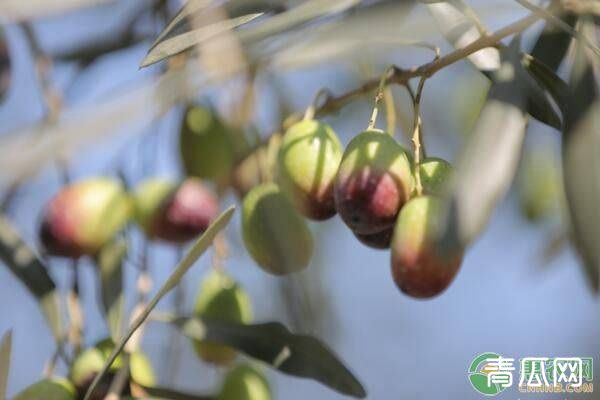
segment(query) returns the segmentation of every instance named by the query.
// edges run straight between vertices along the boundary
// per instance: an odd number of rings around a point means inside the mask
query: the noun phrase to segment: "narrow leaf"
[[[123,349],[127,342],[135,332],[143,323],[151,312],[162,298],[179,283],[181,279],[185,274],[212,243],[215,237],[230,221],[236,207],[232,206],[225,211],[217,218],[194,244],[177,266],[174,271],[146,307],[135,320],[131,325],[124,337],[118,342],[103,368],[96,376],[87,391],[84,400],[88,400],[99,382],[108,370]]]
[[[62,336],[61,316],[60,314],[57,289],[54,283],[48,273],[46,267],[43,262],[27,245],[21,238],[19,234],[5,215],[0,214],[0,259],[9,269],[28,289],[38,302],[54,336],[58,341]]]
[[[188,0],[183,6],[171,20],[157,38],[151,45],[150,50],[152,49],[166,37],[170,34],[173,29],[191,15],[201,10],[211,4],[211,0]]]
[[[316,0],[309,0],[302,3],[296,7],[269,18],[264,22],[254,27],[247,29],[239,34],[239,37],[242,42],[251,42],[260,40],[280,33],[285,32],[316,19],[337,14],[347,10],[361,2],[360,0],[332,0],[328,1]]]
[[[439,2],[427,5],[430,12],[438,23],[443,34],[450,43],[456,48],[461,48],[480,38],[480,33],[474,22],[475,14],[471,11],[465,15],[465,10],[469,10],[468,6],[459,4],[462,2],[450,1],[452,2]],[[545,94],[544,89],[531,79],[523,79],[522,82],[528,90],[524,90],[527,99],[526,106],[528,113],[537,120],[557,129],[561,129],[561,121]],[[494,83],[495,72],[500,66],[500,50],[491,47],[475,52],[467,59]],[[515,68],[521,69],[524,67],[515,65]],[[482,23],[477,19],[478,24]]]
[[[544,29],[538,38],[531,52],[531,55],[546,65],[553,71],[557,71],[564,58],[572,40],[571,36],[567,33],[563,31],[557,30],[550,24],[546,24]],[[567,14],[561,17],[562,21],[574,28],[577,19],[574,15]]]
[[[150,65],[169,57],[182,52],[198,44],[215,37],[218,35],[243,25],[259,17],[263,13],[254,13],[231,19],[217,22],[191,31],[186,32],[163,41],[157,44],[151,49],[142,62],[140,66],[142,68]]]
[[[571,221],[571,227],[575,246],[583,263],[591,288],[596,292],[600,292],[600,136],[600,100],[591,60],[589,60],[582,44],[578,42],[575,60],[569,84],[571,90],[566,112],[563,139],[563,163],[565,190]],[[593,26],[590,22],[591,29],[593,32]]]
[[[569,89],[567,83],[562,80],[552,69],[536,58],[530,55],[525,55],[523,58],[523,64],[528,73],[536,80],[536,82],[550,93],[560,109],[564,116]]]
[[[101,303],[105,314],[111,337],[115,343],[121,337],[124,308],[123,279],[122,265],[127,254],[127,244],[124,239],[119,238],[106,246],[101,250],[96,259],[97,264],[100,276],[100,283]]]
[[[224,321],[195,318],[180,318],[175,317],[167,320],[176,326],[187,336],[196,340],[203,340],[223,344],[239,350],[249,356],[262,361],[282,372],[295,376],[313,379],[341,393],[359,398],[366,398],[366,391],[358,380],[330,349],[319,340],[311,336],[293,334],[282,324],[275,322],[256,324],[242,324]]]
[[[6,399],[8,377],[10,366],[11,353],[12,349],[12,332],[10,331],[3,335],[2,339],[0,342],[0,399]]]
[[[526,101],[522,88],[523,79],[532,79],[519,67],[521,57],[516,45],[502,52],[503,56],[502,66],[494,75],[494,83],[490,90],[489,98],[483,109],[462,155],[458,162],[455,177],[451,186],[448,217],[442,229],[442,244],[467,246],[479,235],[489,220],[497,204],[506,193],[514,177],[521,151],[527,123],[527,118],[524,109]]]

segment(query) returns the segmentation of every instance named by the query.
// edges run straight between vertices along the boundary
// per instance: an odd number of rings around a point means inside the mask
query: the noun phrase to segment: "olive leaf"
[[[148,54],[142,62],[141,67],[147,66],[179,53],[214,37],[218,34],[234,29],[264,14],[263,12],[253,13],[223,21],[216,22],[210,25],[175,35],[165,40],[166,36],[185,18],[202,7],[202,1],[196,0],[188,9],[179,12],[175,22],[171,21],[152,47]],[[321,0],[309,0],[295,7],[265,19],[261,22],[238,32],[237,37],[243,44],[257,41],[273,35],[288,31],[294,28],[318,18],[339,13],[359,4],[361,0],[334,0],[325,2]]]
[[[572,40],[571,36],[566,32],[554,29],[552,24],[547,23],[537,40],[531,52],[532,56],[544,64],[553,71],[557,71],[557,70],[564,58]],[[573,28],[577,20],[577,19],[574,15],[566,14],[561,17],[562,21]]]
[[[12,332],[10,331],[3,335],[2,339],[0,342],[0,399],[6,399],[6,395],[7,387],[8,377],[10,366],[10,362],[12,347]]]
[[[358,398],[366,398],[366,391],[358,380],[328,347],[313,336],[293,334],[282,324],[275,322],[256,324],[243,324],[232,322],[194,317],[189,318],[168,316],[160,319],[178,327],[185,336],[197,340],[203,340],[223,344],[236,349],[251,357],[262,361],[281,372],[295,376],[313,379],[341,393]]]
[[[47,268],[43,261],[28,247],[12,224],[4,214],[0,214],[0,259],[8,268],[27,288],[36,299],[45,317],[56,340],[61,340],[62,336],[62,331],[61,314],[59,308],[58,294],[57,289],[52,279],[47,272]]]
[[[457,164],[455,177],[461,177],[452,180],[449,195],[449,207],[446,220],[441,229],[441,246],[469,245],[481,232],[489,220],[497,204],[504,196],[512,183],[520,156],[527,124],[527,117],[525,113],[526,97],[523,91],[523,80],[532,78],[520,67],[521,55],[518,47],[519,41],[515,40],[510,48],[501,51],[502,60],[500,68],[494,72],[494,83],[490,89],[490,93],[462,155]]]
[[[142,62],[140,68],[148,66],[169,57],[189,49],[197,44],[213,38],[222,33],[236,28],[245,24],[263,15],[262,13],[254,13],[218,22],[189,31],[157,43],[148,53]]]
[[[109,2],[110,0],[37,0],[33,1],[11,0],[2,0],[0,3],[0,14],[4,22],[11,21],[16,21],[27,20],[76,10],[80,8],[93,6]]]
[[[99,382],[106,373],[121,352],[128,341],[135,332],[144,322],[161,299],[179,283],[182,278],[186,273],[213,242],[214,238],[230,221],[235,210],[235,206],[232,206],[219,215],[215,220],[193,245],[176,267],[173,272],[138,317],[134,320],[124,336],[118,342],[103,368],[95,377],[93,381],[90,385],[85,395],[84,400],[89,400],[94,390]]]
[[[123,276],[122,265],[127,254],[127,244],[126,240],[122,238],[118,238],[101,249],[95,260],[98,268],[100,279],[100,291],[102,308],[105,314],[111,338],[116,342],[121,337],[124,308],[123,281]]]
[[[155,40],[150,47],[149,52],[165,39],[170,36],[189,18],[202,12],[207,8],[215,4],[210,0],[188,0],[170,21],[167,25]],[[246,0],[230,1],[224,4],[229,18],[236,18],[246,14],[259,14],[274,11],[280,11],[282,6],[272,1]]]
[[[536,58],[534,56],[525,54],[522,59],[522,63],[529,74],[535,79],[537,83],[548,91],[560,109],[564,116],[569,89],[567,83],[562,80],[552,69]]]
[[[480,38],[480,33],[476,25],[482,25],[476,14],[467,6],[456,1],[427,4],[428,9],[438,23],[443,34],[450,43],[456,48],[463,47]],[[544,123],[557,129],[561,129],[561,120],[548,99],[544,90],[535,80],[526,78],[523,74],[518,74],[522,76],[521,83],[527,89],[523,91],[526,96],[526,109],[531,116]],[[493,82],[497,74],[493,74],[500,67],[501,59],[500,49],[489,47],[469,55],[468,60]],[[520,66],[515,64],[514,68],[522,69],[526,66],[523,62]]]
[[[575,59],[572,70],[569,85],[570,90],[566,110],[562,152],[565,190],[571,222],[571,227],[574,243],[582,261],[591,288],[596,292],[600,292],[600,134],[600,101],[592,63],[582,43],[577,42]],[[582,24],[584,31],[588,27],[593,32],[593,22]]]

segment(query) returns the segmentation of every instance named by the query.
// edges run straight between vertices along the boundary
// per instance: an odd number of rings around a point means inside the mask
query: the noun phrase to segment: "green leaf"
[[[210,0],[188,0],[171,20],[152,44],[149,50],[151,50],[170,35],[189,18],[202,12],[215,4]],[[230,0],[223,5],[227,8],[227,13],[230,18],[236,18],[246,14],[264,13],[271,11],[277,11],[281,9],[279,5],[269,1],[247,0],[242,0],[234,1]]]
[[[566,105],[569,89],[567,83],[557,76],[556,73],[542,62],[531,55],[524,55],[522,61],[523,65],[529,74],[535,79],[537,83],[549,92],[560,109],[564,117]]]
[[[55,285],[51,278],[47,272],[47,267],[39,257],[32,251],[22,239],[12,224],[4,214],[0,214],[0,259],[9,269],[27,288],[37,300],[56,340],[61,340],[62,336],[62,331],[61,316],[59,308],[58,293]]]
[[[179,328],[184,335],[196,340],[204,340],[226,345],[236,349],[251,357],[263,361],[279,371],[295,376],[313,379],[341,393],[359,398],[366,398],[366,391],[358,380],[328,347],[312,336],[292,334],[286,327],[279,323],[273,322],[258,324],[245,324],[200,318],[180,318],[174,317],[165,319]]]
[[[245,44],[253,42],[278,34],[285,32],[318,18],[339,13],[359,4],[361,0],[334,0],[325,2],[321,0],[309,0],[291,9],[268,18],[261,22],[238,32],[237,36],[240,41]],[[213,38],[218,34],[231,30],[265,14],[261,12],[246,15],[219,22],[177,35],[165,40],[167,34],[163,35],[151,49],[146,57],[142,62],[141,67],[144,67],[191,48],[205,41]],[[192,13],[183,11],[175,24],[168,25],[169,32],[187,16]],[[196,11],[202,4],[198,3],[195,7]]]
[[[469,7],[459,1],[450,1],[426,5],[438,23],[443,34],[450,43],[456,48],[461,48],[480,38],[480,34],[474,22],[481,23]],[[526,109],[531,116],[544,123],[557,129],[561,129],[561,121],[547,97],[542,87],[532,79],[526,79],[522,73],[522,83],[527,88],[524,92],[527,98]],[[474,53],[468,57],[469,61],[494,83],[495,73],[500,66],[501,55],[500,50],[490,47]],[[515,65],[514,68],[523,69],[522,65]]]
[[[172,32],[173,29],[187,18],[195,13],[204,9],[211,4],[211,0],[188,0],[167,25],[152,44],[149,50],[151,50]]]
[[[239,33],[239,39],[244,43],[257,41],[278,34],[285,32],[319,18],[337,14],[347,10],[361,2],[360,0],[332,0],[328,1],[316,0],[308,0],[293,8],[267,19],[262,23],[243,31]]]
[[[0,399],[6,399],[6,395],[7,387],[8,377],[10,366],[11,353],[12,347],[12,332],[10,331],[5,333],[0,342]]]
[[[557,71],[565,56],[572,40],[571,36],[566,32],[555,29],[552,24],[547,23],[544,29],[538,38],[531,52],[532,56],[544,64],[553,71]],[[574,27],[577,19],[574,15],[567,14],[561,17],[562,21],[572,27]]]
[[[111,338],[116,342],[121,336],[124,310],[123,277],[122,266],[127,253],[127,243],[125,239],[120,238],[106,245],[99,253],[96,259],[96,263],[98,267],[100,278],[101,303],[105,314]]]
[[[143,323],[162,298],[177,285],[185,274],[212,243],[215,237],[230,221],[235,210],[234,205],[222,213],[209,227],[192,246],[163,285],[145,308],[131,325],[124,337],[120,339],[114,349],[103,368],[96,376],[87,391],[84,400],[89,400],[94,390],[99,382],[106,373],[125,346],[127,342],[135,332]]]
[[[494,81],[487,100],[462,155],[459,159],[449,195],[449,208],[446,221],[442,224],[441,244],[449,246],[459,245],[466,246],[473,242],[486,226],[497,204],[505,195],[513,181],[520,156],[527,124],[527,117],[524,111],[527,101],[523,89],[523,79],[531,79],[521,67],[521,57],[517,41],[510,48],[502,51],[502,64],[499,70],[494,73]]]
[[[217,22],[191,31],[186,32],[165,40],[158,43],[151,49],[142,62],[140,66],[142,68],[150,65],[191,48],[196,45],[212,38],[227,31],[234,29],[251,21],[262,15],[262,13],[254,13],[231,19]]]
[[[563,165],[565,189],[574,243],[582,261],[590,285],[594,292],[600,292],[600,206],[600,101],[593,66],[581,43],[577,43],[575,60],[569,84],[570,89],[565,118],[565,127],[563,135]],[[583,24],[583,30],[587,27],[593,32],[593,23]]]

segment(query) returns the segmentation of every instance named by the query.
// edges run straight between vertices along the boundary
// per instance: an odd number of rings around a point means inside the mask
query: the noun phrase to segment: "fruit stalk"
[[[426,78],[422,77],[419,82],[419,83],[416,95],[414,99],[414,127],[412,139],[414,150],[415,188],[418,196],[422,195],[423,189],[420,174],[420,168],[422,151],[422,147],[421,127],[422,123],[420,113],[420,103]]]

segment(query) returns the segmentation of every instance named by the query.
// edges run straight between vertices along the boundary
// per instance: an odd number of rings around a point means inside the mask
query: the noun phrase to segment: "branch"
[[[522,32],[540,19],[539,15],[533,13],[493,33],[481,36],[470,44],[420,66],[410,69],[404,69],[394,66],[387,70],[389,74],[384,85],[396,84],[404,85],[411,79],[417,77],[428,78],[444,68],[455,63],[484,48],[497,46],[501,40],[511,35]],[[320,106],[315,109],[315,116],[321,116],[336,112],[354,99],[370,92],[378,88],[381,78],[375,78],[364,83],[359,87],[337,96],[327,96],[326,100]],[[243,161],[254,154],[257,149],[267,144],[272,134],[261,139],[242,160]],[[283,124],[284,129],[292,123],[300,120],[299,115],[290,115]],[[239,162],[238,167],[243,163]]]

